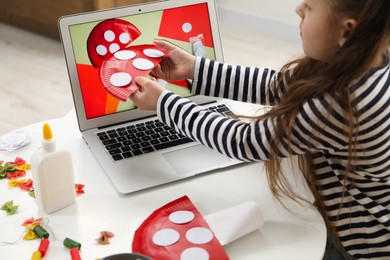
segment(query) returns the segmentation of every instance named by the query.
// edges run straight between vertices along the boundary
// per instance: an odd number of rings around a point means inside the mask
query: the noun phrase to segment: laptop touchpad
[[[218,168],[223,167],[229,164],[233,160],[228,157],[221,154],[209,148],[202,145],[198,145],[190,147],[175,151],[169,152],[163,154],[164,157],[175,171],[180,175],[195,174]]]

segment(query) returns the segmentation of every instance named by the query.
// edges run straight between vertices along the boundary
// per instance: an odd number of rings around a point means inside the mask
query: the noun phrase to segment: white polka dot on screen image
[[[120,46],[116,43],[112,43],[109,47],[110,52],[113,53],[117,52],[120,48]]]
[[[119,41],[123,44],[125,44],[129,43],[130,39],[130,35],[127,33],[121,33],[119,37]]]
[[[123,87],[128,85],[131,83],[132,79],[131,75],[127,73],[123,72],[118,72],[113,74],[112,74],[110,78],[110,82],[113,86],[118,87]]]
[[[176,230],[172,229],[163,229],[159,231],[158,231],[154,234],[152,239],[153,243],[159,246],[169,246],[174,244],[179,241],[180,237],[180,235]]]
[[[106,41],[111,42],[115,40],[115,34],[112,30],[108,30],[104,32],[104,38]]]
[[[143,58],[138,58],[133,61],[133,66],[138,69],[141,70],[148,70],[153,68],[154,66],[153,62],[150,61],[150,60]]]
[[[188,33],[192,31],[192,24],[188,22],[187,22],[183,24],[182,27],[183,32]]]
[[[209,255],[207,251],[205,249],[197,247],[192,247],[183,251],[180,257],[180,260],[207,260],[209,259]]]
[[[133,51],[129,50],[120,50],[122,51],[118,51],[114,53],[115,58],[119,60],[129,60],[133,59],[136,55],[137,54]]]
[[[164,56],[164,53],[162,51],[154,49],[144,49],[143,52],[145,55],[151,58],[159,58]]]
[[[179,224],[185,224],[190,222],[194,219],[195,215],[193,212],[185,210],[182,210],[173,212],[169,215],[169,219],[172,223]]]
[[[96,48],[96,52],[101,56],[103,56],[107,54],[107,49],[106,47],[102,45],[98,45]]]

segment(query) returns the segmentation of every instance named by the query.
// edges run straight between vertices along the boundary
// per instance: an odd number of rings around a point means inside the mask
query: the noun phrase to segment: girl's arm
[[[196,141],[232,158],[244,161],[251,161],[266,160],[270,158],[270,140],[273,134],[273,130],[272,119],[256,121],[249,123],[225,117],[211,112],[206,108],[200,106],[185,98],[183,98],[171,92],[167,91],[161,95],[157,104],[157,113],[160,120],[174,129]],[[321,139],[321,136],[314,137],[320,133],[318,133],[315,123],[312,125],[306,125],[303,134],[300,129],[296,133],[302,136],[293,137],[292,148],[289,152],[285,147],[287,143],[282,140],[278,154],[282,157],[286,157],[292,154],[301,154],[306,152],[315,146],[321,150],[315,138]],[[328,149],[326,146],[322,149]],[[314,123],[318,120],[314,119]]]
[[[230,157],[245,161],[266,160],[270,158],[271,142],[274,135],[274,123],[277,119],[272,117],[247,123],[243,121],[227,118],[211,112],[187,99],[179,97],[173,93],[166,91],[159,96],[156,108],[159,119],[179,132],[197,141]],[[281,157],[308,153],[315,154],[321,154],[328,158],[335,158],[338,164],[348,165],[349,151],[349,124],[343,108],[330,93],[307,100],[300,108],[298,113],[292,122],[291,136],[284,135],[278,139],[279,143],[276,153]],[[389,65],[379,68],[357,82],[351,87],[354,91],[352,102],[357,102],[355,115],[357,115],[359,124],[356,129],[356,148],[356,163],[373,170],[388,172],[389,166],[388,160],[389,148],[389,116],[390,112],[389,103],[390,87]]]
[[[193,80],[193,84],[191,88],[192,93],[210,96],[221,97],[239,101],[255,103],[265,105],[272,105],[276,104],[285,90],[281,88],[275,93],[271,90],[275,89],[277,75],[273,69],[263,69],[252,67],[233,66],[202,58],[191,55],[182,49],[166,41],[157,40],[153,42],[157,47],[164,49],[169,53],[165,59],[153,69],[154,74],[161,78],[168,80],[181,80],[186,79]],[[145,105],[140,102],[142,107],[150,107]]]
[[[275,71],[271,69],[265,68],[248,67],[228,65],[211,60],[197,57],[195,64],[194,79],[191,91],[194,94],[226,98],[238,101],[254,103],[264,105],[274,105],[276,101],[280,99],[280,93],[273,93],[272,89],[275,89],[276,75]]]

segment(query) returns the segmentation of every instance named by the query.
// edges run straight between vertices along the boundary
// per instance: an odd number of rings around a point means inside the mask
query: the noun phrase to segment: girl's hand
[[[135,92],[129,97],[135,104],[139,109],[144,110],[156,110],[158,100],[160,96],[166,89],[155,81],[155,79],[151,79],[144,77],[139,76],[135,78],[135,82],[139,85],[139,90]]]
[[[162,78],[168,80],[176,80],[193,79],[194,75],[194,70],[196,57],[188,53],[182,49],[166,41],[160,40],[155,40],[154,43],[157,47],[170,51],[166,58],[161,61],[153,70],[157,77]]]

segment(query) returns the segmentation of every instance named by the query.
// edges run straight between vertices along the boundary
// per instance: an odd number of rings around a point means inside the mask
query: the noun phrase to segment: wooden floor
[[[2,23],[0,23],[0,99],[0,136],[26,125],[63,116],[73,108],[73,101],[70,89],[67,71],[62,49],[60,42],[49,38]],[[222,41],[225,61],[231,64],[235,64],[255,66],[265,66],[277,69],[283,64],[301,53],[300,43],[291,42],[266,35],[262,35],[226,24],[221,24]]]

